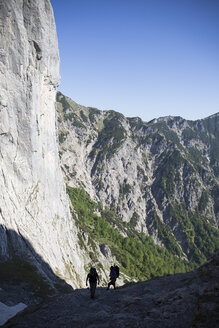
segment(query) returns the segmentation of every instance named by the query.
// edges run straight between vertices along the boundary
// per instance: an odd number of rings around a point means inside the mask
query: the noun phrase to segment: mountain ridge
[[[64,95],[64,94],[61,90],[57,90],[58,95],[59,94],[62,94],[65,98],[69,100],[77,106],[79,107],[97,110],[98,111],[106,113],[111,111],[114,112],[120,113],[120,114],[128,119],[138,119],[147,124],[147,123],[151,123],[154,121],[158,120],[162,120],[166,118],[168,119],[179,118],[186,121],[196,122],[197,121],[201,121],[210,118],[212,118],[219,115],[219,112],[212,114],[203,118],[196,119],[190,120],[192,119],[187,119],[182,116],[176,115],[168,115],[162,116],[155,118],[148,120],[150,121],[145,121],[139,116],[126,116],[118,111],[114,109],[102,110],[96,107],[89,105],[86,106],[78,103],[71,98],[71,97]]]
[[[219,114],[217,113],[205,119],[194,121],[188,121],[179,117],[170,117],[160,118],[148,123],[143,122],[140,118],[125,118],[123,114],[113,111],[100,111],[96,108],[81,106],[57,92],[57,105],[59,136],[59,150],[61,163],[67,185],[72,187],[85,189],[92,199],[113,210],[118,216],[121,222],[135,222],[136,230],[151,236],[156,243],[170,249],[175,244],[175,254],[196,262],[200,264],[218,247],[217,237],[219,216],[217,204],[218,200],[218,172]],[[212,237],[205,236],[204,230]]]

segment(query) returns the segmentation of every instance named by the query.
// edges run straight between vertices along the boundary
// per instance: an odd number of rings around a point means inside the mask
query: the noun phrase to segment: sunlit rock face
[[[69,205],[65,190],[65,186],[59,164],[56,133],[55,94],[59,80],[59,56],[56,30],[52,8],[49,0],[25,0],[21,1],[11,0],[0,0],[0,209],[0,255],[3,260],[14,254],[21,255],[32,260],[44,274],[48,275],[46,266],[41,263],[48,263],[55,273],[71,282],[72,286],[78,286],[82,283],[74,277],[79,273],[83,281],[85,274],[84,269],[83,256],[77,246],[77,233],[70,216]],[[13,230],[15,234],[8,232]]]
[[[202,262],[210,255],[213,250],[210,245],[217,250],[218,244],[217,238],[219,219],[219,209],[218,205],[219,189],[218,179],[219,175],[219,112],[205,119],[194,121],[189,121],[179,117],[166,117],[155,119],[149,122],[144,122],[139,118],[127,118],[115,111],[102,111],[95,108],[81,106],[58,91],[57,96],[57,108],[59,127],[59,152],[62,166],[66,181],[71,187],[85,189],[93,200],[114,211],[118,216],[117,222],[124,223],[136,231],[151,236],[156,244],[164,246],[172,252],[189,260]]]

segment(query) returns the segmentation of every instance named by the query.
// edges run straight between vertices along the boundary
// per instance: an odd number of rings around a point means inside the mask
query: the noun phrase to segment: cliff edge
[[[28,1],[0,0],[0,172],[0,260],[4,261],[18,255],[33,263],[48,278],[52,278],[51,272],[68,281],[74,286],[80,286],[80,281],[76,278],[79,272],[84,279],[83,257],[77,245],[77,232],[70,216],[69,204],[59,163],[57,144],[56,127],[55,94],[59,81],[59,54],[55,23],[52,8],[49,0]],[[52,269],[50,273],[45,264]]]

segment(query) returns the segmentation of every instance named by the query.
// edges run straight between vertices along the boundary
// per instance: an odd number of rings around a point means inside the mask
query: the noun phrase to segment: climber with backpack
[[[112,284],[115,290],[116,289],[115,284],[117,277],[118,279],[119,273],[119,267],[114,265],[115,266],[111,266],[110,269],[110,282],[108,284],[107,290],[109,290],[109,289]]]
[[[90,291],[90,296],[93,300],[94,297],[97,284],[98,283],[99,285],[99,278],[98,274],[96,270],[96,268],[92,267],[91,267],[86,279],[86,286],[88,286],[87,282],[88,282],[89,279]]]

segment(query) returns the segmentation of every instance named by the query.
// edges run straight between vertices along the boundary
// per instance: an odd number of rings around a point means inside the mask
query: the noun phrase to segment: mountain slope
[[[80,246],[90,257],[92,261],[92,265],[97,268],[101,279],[106,285],[107,281],[103,275],[103,272],[106,276],[109,269],[109,263],[113,264],[113,260],[119,264],[120,268],[120,278],[127,282],[131,279],[138,281],[144,281],[156,276],[161,276],[166,274],[179,273],[188,271],[194,267],[194,263],[189,263],[180,259],[167,250],[155,244],[151,238],[142,233],[137,233],[129,223],[121,224],[118,218],[113,211],[108,210],[107,208],[103,209],[101,205],[96,203],[90,199],[89,195],[82,189],[68,187],[67,190],[74,208],[73,217],[79,230],[80,242]],[[99,253],[103,254],[108,262],[108,264],[103,262]]]
[[[60,93],[57,93],[57,104],[59,139],[59,153],[67,184],[72,187],[85,189],[92,199],[115,212],[119,219],[120,224],[129,223],[135,231],[151,236],[158,245],[165,246],[171,253],[199,264],[206,260],[218,246],[219,198],[219,177],[218,173],[219,161],[218,153],[219,141],[219,113],[203,120],[194,121],[187,121],[179,117],[165,117],[146,123],[137,118],[125,118],[122,114],[112,111],[102,111],[92,108],[80,106]]]

